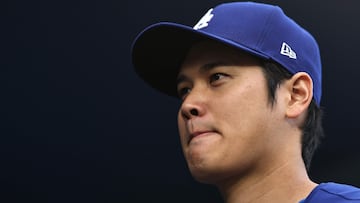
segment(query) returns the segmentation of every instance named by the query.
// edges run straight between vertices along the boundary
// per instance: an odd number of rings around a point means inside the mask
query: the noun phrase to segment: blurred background
[[[179,103],[176,99],[165,96],[148,87],[133,72],[130,57],[131,43],[138,33],[148,25],[161,21],[172,21],[193,26],[209,8],[226,1],[197,0],[167,1],[163,0],[111,1],[112,0],[34,1],[7,0],[1,5],[0,72],[0,164],[0,202],[203,202],[212,203],[223,202],[215,188],[195,182],[188,171],[181,150],[177,133],[176,116]],[[360,186],[359,131],[360,99],[358,82],[360,73],[358,58],[360,26],[360,2],[356,0],[341,1],[337,0],[315,0],[269,1],[264,2],[280,5],[285,12],[314,35],[320,46],[323,64],[323,90],[322,105],[325,111],[324,122],[326,137],[314,158],[310,174],[311,178],[317,182],[332,181]]]

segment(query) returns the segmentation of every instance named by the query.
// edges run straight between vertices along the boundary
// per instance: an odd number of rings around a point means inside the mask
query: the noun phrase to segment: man
[[[208,11],[193,28],[173,23],[159,23],[146,28],[135,40],[132,53],[134,67],[139,76],[155,88],[167,94],[181,98],[182,102],[178,115],[178,124],[181,144],[190,172],[196,180],[217,186],[227,203],[244,202],[270,203],[287,202],[360,202],[360,190],[351,186],[333,183],[315,183],[308,177],[307,173],[313,153],[317,146],[322,135],[320,100],[321,96],[321,65],[319,49],[315,39],[305,30],[284,14],[279,7],[270,5],[248,2],[235,2],[220,5]]]

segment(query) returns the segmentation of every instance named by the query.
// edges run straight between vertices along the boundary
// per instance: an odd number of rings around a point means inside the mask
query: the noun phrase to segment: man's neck
[[[308,196],[311,191],[316,187],[316,184],[309,179],[305,168],[301,163],[299,167],[293,163],[300,163],[290,161],[275,168],[267,170],[266,173],[253,174],[249,176],[238,178],[233,177],[222,183],[217,185],[227,203],[278,203],[280,202],[297,203]]]

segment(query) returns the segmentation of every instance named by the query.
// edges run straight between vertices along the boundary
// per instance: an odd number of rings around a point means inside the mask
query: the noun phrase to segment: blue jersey
[[[353,186],[343,184],[333,183],[329,182],[331,183],[322,183],[317,186],[310,194],[307,198],[300,202],[301,203],[360,203],[360,189]]]

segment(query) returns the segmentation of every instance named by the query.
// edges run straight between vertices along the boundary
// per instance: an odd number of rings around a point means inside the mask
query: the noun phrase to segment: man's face
[[[181,67],[178,77],[178,92],[183,101],[178,114],[178,125],[182,148],[190,170],[193,176],[199,181],[209,183],[216,183],[235,176],[244,176],[257,170],[271,162],[271,158],[276,151],[276,141],[273,136],[280,130],[281,110],[276,103],[272,107],[269,102],[265,77],[258,61],[254,58],[228,47],[211,42],[201,42],[192,47]]]

